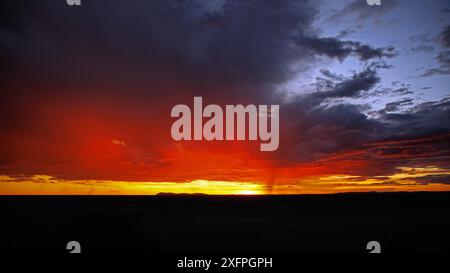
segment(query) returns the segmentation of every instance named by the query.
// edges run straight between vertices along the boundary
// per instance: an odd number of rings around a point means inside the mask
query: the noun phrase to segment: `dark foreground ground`
[[[450,252],[450,193],[369,193],[365,194],[350,194],[303,196],[172,196],[107,197],[69,196],[16,197],[0,196],[0,220],[1,252],[66,252],[67,241],[75,240],[81,243],[83,253],[107,252],[145,252],[195,254],[235,253],[239,254],[314,253],[326,252],[351,253],[367,253],[366,243],[375,239],[381,243],[383,253],[446,253]]]

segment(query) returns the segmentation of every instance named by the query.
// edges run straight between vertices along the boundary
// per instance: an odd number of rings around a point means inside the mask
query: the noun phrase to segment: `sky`
[[[275,1],[217,0],[165,1],[82,1],[81,6],[68,6],[65,1],[44,0],[40,1],[7,0],[0,3],[0,188],[0,194],[117,194],[199,193],[214,194],[296,194],[380,191],[449,191],[450,184],[450,0],[382,0],[382,6],[369,6],[364,0],[297,0]],[[280,105],[280,143],[277,152],[261,152],[256,141],[174,141],[170,135],[172,107],[178,104],[192,105],[194,96],[201,96],[205,104]]]

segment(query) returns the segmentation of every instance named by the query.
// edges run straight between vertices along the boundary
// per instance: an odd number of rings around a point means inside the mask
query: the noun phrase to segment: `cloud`
[[[427,175],[422,177],[416,178],[416,181],[421,184],[450,184],[450,174],[436,174],[432,175]]]
[[[331,90],[315,94],[318,96],[324,98],[347,98],[356,97],[360,96],[362,92],[367,91],[373,88],[376,84],[380,82],[380,79],[377,74],[376,71],[370,68],[367,68],[361,72],[354,75],[350,78],[336,84]]]
[[[370,118],[362,112],[368,110],[344,101],[325,103],[330,98],[353,98],[364,97],[368,94],[373,94],[379,79],[377,71],[369,66],[364,70],[348,78],[343,78],[327,70],[322,70],[322,75],[326,76],[327,84],[318,86],[326,89],[297,97],[283,107],[287,126],[283,129],[285,135],[297,137],[285,141],[279,154],[281,164],[295,164],[299,162],[313,164],[317,167],[322,165],[332,167],[339,173],[364,175],[368,173],[379,175],[394,173],[399,164],[436,164],[444,167],[450,155],[450,148],[446,142],[450,134],[450,107],[448,98],[434,102],[428,102],[416,105],[410,97],[389,103],[374,117]],[[358,170],[354,167],[360,164],[364,164]]]
[[[450,75],[450,25],[446,25],[441,32],[437,39],[440,43],[443,48],[436,54],[438,54],[435,58],[436,62],[440,65],[437,67],[433,67],[425,70],[421,75],[421,77],[430,77],[438,75]]]
[[[391,102],[385,105],[385,108],[379,111],[380,114],[384,114],[390,112],[395,112],[400,111],[403,107],[408,106],[410,106],[414,104],[413,101],[414,100],[410,98],[406,98],[398,101],[392,102]]]
[[[335,58],[341,60],[341,61],[351,55],[356,56],[359,60],[363,61],[367,61],[376,58],[380,58],[384,57],[391,58],[397,55],[393,47],[381,48],[374,48],[368,45],[363,44],[359,42],[353,41],[343,41],[337,38],[329,38],[307,37],[303,37],[297,41],[298,45],[302,46],[309,49],[314,53],[318,55],[324,55],[331,58]]]
[[[278,2],[268,1],[242,1],[232,0],[216,3],[213,8],[204,1],[153,1],[135,0],[125,5],[120,2],[106,4],[96,1],[84,5],[76,9],[68,7],[64,1],[58,2],[44,0],[37,3],[26,3],[20,0],[3,2],[2,30],[0,34],[0,54],[4,59],[4,83],[17,84],[18,73],[26,82],[60,84],[59,89],[69,86],[79,85],[77,92],[95,84],[112,85],[138,97],[157,97],[175,90],[178,95],[182,92],[190,95],[195,92],[215,94],[207,91],[220,85],[229,90],[231,97],[272,97],[270,89],[267,94],[261,86],[285,82],[298,72],[306,69],[315,64],[315,56],[326,56],[341,60],[352,55],[364,61],[376,58],[391,57],[395,55],[393,48],[374,48],[356,41],[342,41],[336,38],[318,37],[312,25],[318,13],[315,1],[295,0]],[[106,87],[89,89],[90,94],[101,93]],[[44,92],[61,92],[48,88]],[[182,91],[177,85],[187,86]],[[253,86],[244,91],[242,86]]]
[[[0,121],[2,128],[0,139],[0,171],[7,173],[44,173],[67,178],[82,178],[138,180],[148,178],[163,180],[170,176],[181,180],[208,174],[210,178],[218,176],[241,179],[245,171],[237,171],[234,167],[243,165],[236,161],[245,159],[245,152],[251,149],[245,145],[235,150],[212,144],[206,149],[185,143],[176,148],[170,136],[170,110],[173,105],[191,102],[194,95],[203,96],[206,103],[225,104],[237,103],[269,104],[279,102],[282,97],[275,93],[273,86],[288,79],[299,70],[306,69],[316,60],[295,43],[293,37],[306,36],[316,31],[311,27],[316,15],[315,1],[298,0],[286,1],[244,1],[228,0],[213,6],[207,1],[152,1],[138,0],[128,1],[126,5],[120,1],[89,1],[76,8],[70,7],[63,1],[44,0],[39,3],[19,0],[1,2],[0,52],[2,71],[0,86],[2,90],[0,97],[5,106],[0,109]],[[233,156],[226,171],[222,166],[226,156]],[[111,139],[121,140],[125,145],[114,143]],[[217,159],[213,159],[212,153],[218,154]],[[199,167],[191,166],[194,161]]]
[[[412,49],[411,47],[412,52],[433,52],[437,49],[435,49],[435,45],[433,44],[434,40],[431,36],[430,38],[430,34],[431,33],[427,32],[426,33],[416,34],[418,35],[413,35],[410,39],[412,45]]]
[[[400,141],[446,134],[450,129],[448,100],[412,106],[409,101],[398,101],[386,106],[387,110],[375,118],[363,114],[369,106],[354,105],[346,100],[373,96],[381,81],[379,70],[391,68],[385,61],[397,55],[393,47],[375,47],[361,42],[320,36],[313,26],[317,13],[316,1],[243,1],[233,0],[211,3],[203,1],[127,1],[127,6],[120,2],[87,1],[81,7],[71,8],[63,1],[16,1],[1,2],[0,53],[2,74],[0,83],[3,106],[0,110],[2,133],[0,137],[0,171],[11,175],[44,173],[59,178],[86,179],[121,179],[125,180],[184,181],[194,178],[217,179],[258,180],[275,166],[315,164],[328,167],[327,171],[366,172],[381,173],[393,170],[399,164],[427,156],[433,161],[446,155],[450,149],[441,141],[434,140],[421,147],[404,145]],[[213,143],[173,143],[170,137],[170,109],[175,104],[191,102],[194,95],[203,96],[206,103],[281,104],[282,136],[280,150],[267,158],[252,152],[252,145]],[[286,99],[286,94],[278,92],[277,85],[292,79],[299,72],[324,66],[321,57],[340,60],[356,58],[364,63],[364,68],[347,76],[322,68],[313,92]],[[363,18],[367,7],[356,3],[342,10],[339,17],[351,14]],[[405,94],[410,90],[409,86],[397,86],[388,92]],[[386,4],[387,8],[370,14],[384,14],[393,4]]]
[[[380,79],[375,69],[368,65],[366,69],[347,78],[343,78],[325,70],[321,72],[333,80],[328,82],[324,90],[318,90],[312,93],[295,97],[292,101],[283,106],[285,116],[281,116],[288,125],[283,130],[285,137],[280,139],[285,142],[280,152],[280,156],[283,162],[311,162],[340,151],[357,147],[372,138],[383,125],[378,121],[369,119],[361,110],[361,106],[344,103],[330,104],[325,102],[330,99],[343,98],[357,98],[374,88]],[[319,84],[319,89],[325,85]]]
[[[440,37],[442,40],[443,45],[448,48],[450,48],[450,25],[447,25],[443,30],[440,35]]]
[[[367,5],[366,1],[355,0],[328,18],[328,21],[332,21],[339,20],[350,17],[354,18],[358,21],[366,20],[370,18],[374,18],[378,19],[384,15],[400,5],[400,1],[397,0],[383,1],[382,5],[374,7],[374,6]]]
[[[289,67],[292,62],[308,61],[308,56],[292,45],[291,36],[296,35],[306,35],[316,13],[313,5],[308,1],[285,1],[281,2],[265,1],[226,1],[220,9],[212,10],[202,1],[151,1],[135,0],[125,5],[119,2],[105,4],[97,1],[87,3],[76,10],[67,6],[62,0],[60,4],[45,0],[38,3],[6,2],[5,12],[20,7],[16,13],[6,17],[2,34],[2,55],[12,56],[15,64],[30,68],[42,67],[46,69],[35,69],[42,76],[83,80],[87,77],[83,71],[91,77],[107,77],[111,79],[137,78],[138,71],[147,71],[142,77],[154,80],[173,77],[190,82],[205,80],[204,74],[208,74],[209,81],[227,83],[234,82],[245,83],[277,82],[285,80],[290,74]]]

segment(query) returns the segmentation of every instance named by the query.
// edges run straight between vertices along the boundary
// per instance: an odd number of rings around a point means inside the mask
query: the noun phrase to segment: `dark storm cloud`
[[[415,179],[417,183],[424,184],[450,184],[450,175],[448,174],[436,174],[432,175],[428,175],[421,177],[419,177]]]
[[[334,38],[316,37],[311,26],[317,13],[313,1],[302,0],[280,1],[247,1],[229,0],[212,8],[206,1],[148,1],[140,0],[128,1],[126,5],[119,1],[110,2],[90,1],[79,7],[70,7],[63,1],[7,1],[2,3],[3,18],[0,35],[0,56],[9,58],[9,68],[16,68],[20,71],[28,70],[29,74],[50,79],[54,81],[68,79],[72,81],[95,80],[115,81],[144,79],[144,81],[186,81],[192,84],[247,84],[279,83],[285,81],[295,72],[313,65],[315,55],[324,55],[341,60],[351,55],[365,61],[376,58],[395,56],[393,48],[376,48],[354,41],[344,41]]]
[[[18,11],[6,17],[2,23],[1,40],[1,48],[2,56],[13,56],[15,63],[45,75],[46,71],[50,76],[82,75],[78,78],[86,78],[86,74],[101,76],[105,74],[111,78],[130,76],[145,72],[142,76],[151,79],[168,78],[187,79],[192,82],[199,81],[235,82],[240,84],[272,82],[281,82],[291,75],[290,65],[303,62],[305,67],[311,58],[292,43],[292,37],[311,32],[310,26],[316,13],[310,1],[246,1],[228,0],[220,8],[211,10],[204,1],[151,1],[137,0],[124,2],[120,1],[106,2],[98,1],[90,1],[77,8],[67,6],[65,1],[8,1],[3,4],[3,14],[13,10]]]
[[[354,75],[349,79],[341,82],[335,85],[333,89],[322,93],[317,93],[319,96],[327,98],[343,98],[356,97],[360,96],[362,92],[367,91],[373,88],[376,84],[380,82],[380,79],[375,71],[371,69],[367,69]]]
[[[338,75],[333,73],[330,71],[326,69],[321,69],[320,72],[326,77],[336,81],[342,81],[344,79],[342,75]]]
[[[403,111],[403,117],[399,120],[407,120],[409,121],[395,124],[399,134],[402,135],[420,136],[421,137],[433,134],[444,134],[450,131],[450,98],[448,98],[435,102],[428,102],[417,105],[407,111]],[[383,117],[390,121],[396,121],[397,117],[391,117],[387,114]]]
[[[326,85],[318,85],[322,88],[331,88],[325,91],[317,91],[307,95],[299,96],[290,103],[284,106],[286,125],[289,136],[296,135],[296,139],[284,146],[280,153],[284,163],[301,162],[312,162],[340,152],[351,151],[364,151],[362,155],[343,157],[349,160],[369,160],[376,168],[369,170],[360,170],[361,174],[369,171],[373,174],[395,173],[398,164],[416,163],[428,159],[428,163],[445,166],[447,159],[450,155],[450,148],[447,142],[448,137],[440,137],[450,135],[450,99],[444,99],[440,101],[423,103],[414,106],[412,99],[407,98],[387,104],[384,110],[380,111],[376,118],[370,118],[362,112],[367,110],[344,102],[336,104],[324,103],[331,98],[357,98],[372,94],[379,80],[377,70],[370,66],[369,67],[347,79],[338,80],[338,76],[327,70],[321,71],[328,81]],[[375,143],[368,150],[366,144]],[[353,171],[358,174],[358,169]],[[386,142],[390,144],[380,144]]]
[[[321,72],[325,77],[325,78],[318,77],[315,85],[318,91],[308,96],[308,100],[312,100],[316,103],[320,103],[324,100],[332,98],[357,98],[366,95],[374,86],[380,82],[380,78],[375,67],[371,65],[360,72],[355,74],[348,78],[344,78],[343,76],[334,74],[326,69],[322,69]]]
[[[337,105],[307,108],[303,99],[299,99],[290,105],[285,106],[285,112],[294,112],[289,114],[290,116],[299,115],[295,118],[284,122],[288,124],[290,132],[285,134],[296,136],[292,139],[286,137],[285,144],[280,147],[280,155],[282,162],[289,164],[300,162],[312,162],[333,154],[339,152],[358,147],[370,139],[372,134],[376,133],[381,124],[376,121],[368,119],[361,111],[359,106],[348,104],[339,104]]]
[[[78,7],[70,7],[63,1],[10,1],[2,1],[2,19],[0,29],[0,56],[7,61],[2,62],[2,85],[9,83],[14,87],[4,88],[2,95],[3,101],[9,101],[9,107],[14,109],[21,83],[37,87],[42,82],[57,86],[34,91],[25,85],[22,97],[41,97],[59,95],[66,98],[72,95],[88,98],[99,93],[100,97],[117,95],[140,102],[178,98],[182,100],[193,95],[206,95],[211,101],[224,99],[248,101],[253,103],[279,101],[280,97],[274,93],[270,85],[285,82],[296,72],[317,64],[316,55],[342,59],[353,55],[363,61],[393,56],[392,48],[374,48],[360,42],[318,37],[311,26],[317,14],[314,1],[301,0],[281,1],[246,1],[230,0],[216,3],[212,9],[210,2],[200,1],[149,1],[139,0],[127,1],[126,5],[121,1],[89,1]],[[333,97],[346,96],[347,83],[342,83],[336,92],[327,94]],[[4,109],[4,116],[17,116],[19,111]]]
[[[392,47],[384,48],[374,48],[368,45],[363,44],[359,42],[353,41],[343,41],[337,38],[332,38],[304,37],[297,41],[298,45],[308,48],[314,53],[318,55],[323,55],[341,60],[345,59],[350,55],[354,55],[360,59],[360,60],[365,61],[376,58],[389,57],[387,58],[393,57],[397,54]]]
[[[404,99],[386,104],[385,108],[379,111],[380,114],[384,114],[390,112],[396,112],[402,109],[402,107],[409,106],[413,105],[413,99],[410,98],[406,98]]]
[[[371,120],[363,114],[361,106],[342,103],[338,104],[329,104],[325,102],[329,99],[356,98],[371,90],[380,80],[376,71],[370,66],[348,78],[343,78],[323,69],[322,74],[331,79],[326,86],[319,84],[318,88],[325,88],[325,90],[319,90],[310,94],[297,96],[292,102],[282,106],[286,128],[284,133],[290,137],[286,137],[286,142],[280,150],[280,156],[284,162],[307,162],[316,160],[324,156],[355,147],[369,140],[382,127],[381,123],[375,120]]]

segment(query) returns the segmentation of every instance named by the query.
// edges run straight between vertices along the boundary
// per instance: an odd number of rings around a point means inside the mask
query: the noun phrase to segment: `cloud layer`
[[[390,69],[389,61],[400,53],[389,44],[379,47],[362,42],[322,36],[313,24],[319,15],[316,1],[250,1],[230,0],[221,2],[195,1],[155,1],[133,0],[124,5],[121,1],[88,1],[78,8],[69,7],[62,1],[38,1],[2,1],[0,27],[1,99],[5,106],[0,109],[2,132],[0,139],[0,172],[7,175],[44,174],[66,179],[103,179],[137,181],[181,181],[201,179],[268,181],[277,180],[277,168],[308,168],[330,174],[334,172],[364,176],[392,174],[401,164],[448,166],[450,148],[447,143],[450,133],[450,103],[448,99],[418,104],[409,98],[401,98],[369,117],[370,105],[351,103],[350,99],[362,99],[373,96],[381,81],[380,71]],[[279,151],[269,156],[259,154],[250,143],[174,143],[170,137],[170,109],[174,104],[190,104],[194,95],[203,96],[207,104],[281,104],[281,142]],[[280,92],[278,87],[300,74],[319,68],[322,76],[317,78],[310,93],[294,90]],[[339,75],[325,69],[326,62],[350,60],[360,61],[362,68],[347,75]],[[360,21],[370,12],[357,1],[340,11],[334,18],[356,14]],[[449,31],[448,27],[440,34],[444,49],[437,58],[442,59],[443,71],[448,63]],[[288,179],[301,179],[309,172],[296,170]],[[397,1],[391,1],[393,7],[398,5]]]

